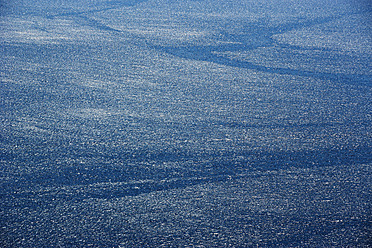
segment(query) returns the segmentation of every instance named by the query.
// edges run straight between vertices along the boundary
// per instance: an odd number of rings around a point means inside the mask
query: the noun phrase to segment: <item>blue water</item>
[[[40,1],[1,4],[0,145],[1,178],[0,243],[2,247],[365,247],[370,243],[371,199],[371,63],[372,59],[370,23],[371,7],[368,1],[345,2],[231,1]]]

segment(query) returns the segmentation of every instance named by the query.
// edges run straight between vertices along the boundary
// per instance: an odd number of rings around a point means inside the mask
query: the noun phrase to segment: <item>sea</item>
[[[0,246],[5,248],[108,247],[371,247],[372,241],[372,90],[372,3],[367,0],[316,0],[30,0],[0,1]]]

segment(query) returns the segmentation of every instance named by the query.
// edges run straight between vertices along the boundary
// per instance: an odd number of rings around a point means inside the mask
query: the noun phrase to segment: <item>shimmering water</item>
[[[60,1],[26,0],[21,3],[1,3],[0,132],[0,197],[0,243],[2,247],[369,247],[371,228],[371,60],[371,7],[368,1],[341,2],[321,1],[217,1],[213,0],[187,1],[106,1],[102,0]]]

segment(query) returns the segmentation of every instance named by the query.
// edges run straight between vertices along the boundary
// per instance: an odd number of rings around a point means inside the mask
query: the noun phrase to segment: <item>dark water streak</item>
[[[294,76],[308,77],[338,83],[353,85],[368,86],[372,86],[372,75],[347,74],[343,73],[332,73],[286,68],[272,67],[255,64],[255,63],[228,58],[214,54],[216,52],[223,52],[252,51],[258,48],[267,47],[283,47],[295,49],[329,51],[329,49],[305,48],[300,48],[279,43],[272,38],[275,35],[282,34],[292,31],[311,27],[331,22],[357,13],[351,12],[352,13],[342,14],[308,20],[301,19],[272,27],[263,20],[261,22],[243,23],[243,33],[238,35],[232,34],[225,30],[219,30],[220,34],[228,41],[234,43],[214,46],[213,45],[201,46],[184,46],[172,47],[156,45],[150,40],[145,37],[137,36],[138,44],[170,54],[183,59],[210,62],[222,65],[247,69],[255,70],[260,72]],[[48,18],[56,18],[70,16],[80,25],[87,26],[102,31],[112,32],[113,34],[120,35],[123,31],[111,27],[88,16],[90,15],[99,12],[125,7],[131,7],[146,1],[114,1],[105,3],[106,8],[92,10],[81,12],[70,12],[58,15],[48,16]]]

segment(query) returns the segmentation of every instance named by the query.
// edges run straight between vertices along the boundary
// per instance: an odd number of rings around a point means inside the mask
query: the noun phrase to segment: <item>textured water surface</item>
[[[371,167],[372,161],[371,124],[371,65],[372,57],[371,6],[368,1],[238,1],[192,0],[181,1],[143,0],[111,1],[101,0],[59,1],[26,1],[0,4],[1,21],[0,50],[0,246],[5,247],[368,247],[371,241]]]

